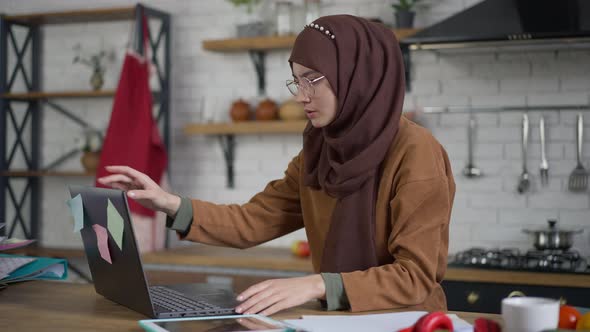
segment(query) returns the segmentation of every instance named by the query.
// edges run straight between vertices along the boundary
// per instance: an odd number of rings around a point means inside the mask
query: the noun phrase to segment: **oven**
[[[586,260],[575,250],[558,251],[554,250],[548,251],[533,250],[521,253],[518,249],[493,249],[473,248],[456,254],[449,259],[447,278],[443,281],[442,285],[447,297],[448,309],[455,311],[494,313],[500,313],[502,299],[511,296],[530,296],[560,299],[570,305],[581,307],[590,307],[590,269]]]

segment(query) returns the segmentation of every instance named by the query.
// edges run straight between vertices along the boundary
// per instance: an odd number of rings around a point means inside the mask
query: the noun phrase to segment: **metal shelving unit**
[[[43,91],[41,86],[40,71],[42,65],[41,28],[45,25],[131,20],[135,26],[135,48],[139,53],[144,54],[143,44],[142,13],[150,20],[160,21],[159,31],[148,31],[149,46],[159,81],[160,91],[154,92],[154,102],[159,105],[156,118],[163,131],[165,145],[169,148],[170,140],[169,126],[170,122],[170,31],[170,14],[138,4],[131,7],[96,9],[8,16],[0,14],[0,221],[6,221],[8,226],[0,231],[0,235],[12,236],[19,226],[26,238],[40,239],[42,178],[48,176],[66,177],[87,176],[94,176],[90,173],[56,171],[55,168],[78,153],[79,149],[72,150],[45,165],[41,165],[40,155],[43,142],[41,128],[43,105],[63,115],[66,119],[74,122],[83,127],[92,128],[92,125],[53,100],[57,98],[112,98],[116,91],[59,91],[49,92]],[[27,104],[25,113],[20,122],[12,106],[14,102]],[[13,164],[17,153],[21,153],[26,165],[26,169],[16,169]],[[20,77],[24,82],[26,92],[14,92],[14,82]],[[26,34],[20,48],[14,28],[25,29]],[[17,58],[14,68],[8,68],[8,56],[12,49]],[[14,219],[8,220],[8,203],[15,211]],[[25,185],[18,186],[14,184],[19,180]],[[159,49],[164,59],[158,59]],[[14,137],[13,142],[9,142],[10,137]]]

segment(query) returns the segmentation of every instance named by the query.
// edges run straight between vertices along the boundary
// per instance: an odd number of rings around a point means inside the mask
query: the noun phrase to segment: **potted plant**
[[[236,26],[236,33],[238,37],[253,37],[260,36],[268,34],[268,27],[256,13],[255,15],[255,8],[260,2],[260,0],[227,0],[237,7],[246,7],[246,15],[241,16]]]
[[[108,53],[103,50],[95,54],[91,54],[87,56],[81,55],[81,48],[80,44],[75,44],[74,49],[78,54],[74,58],[72,63],[80,63],[90,67],[93,71],[90,79],[90,83],[93,90],[97,91],[101,89],[104,83],[104,74],[106,70],[104,63],[105,59],[113,61],[115,56],[113,51]]]
[[[89,130],[91,129],[85,131],[84,136],[84,142],[81,148],[82,152],[81,163],[84,168],[86,172],[90,173],[95,172],[97,168],[100,161],[100,157],[102,144],[103,139],[101,133],[96,130]]]
[[[413,28],[413,22],[415,15],[415,11],[413,10],[416,4],[420,0],[399,0],[399,2],[395,4],[392,4],[392,6],[395,10],[395,16],[396,28]]]

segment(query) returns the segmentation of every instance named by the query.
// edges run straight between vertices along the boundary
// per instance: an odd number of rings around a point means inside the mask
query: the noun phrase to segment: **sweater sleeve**
[[[388,250],[394,259],[393,263],[367,269],[368,270],[342,273],[344,287],[353,312],[359,311],[406,307],[423,303],[439,281],[437,275],[437,266],[442,256],[446,257],[448,242],[448,224],[453,197],[451,180],[444,176],[439,176],[434,178],[407,183],[401,186],[390,202],[391,220],[391,231],[388,241]]]
[[[326,302],[321,304],[326,310],[331,311],[337,310],[348,309],[349,305],[347,296],[343,286],[342,277],[339,273],[320,273],[323,279],[325,284],[326,294]]]
[[[248,202],[242,205],[235,204],[225,205],[220,205],[194,199],[192,200],[193,216],[193,221],[187,234],[178,234],[181,238],[206,244],[242,248],[248,248],[284,235],[304,227],[301,209],[299,190],[300,160],[298,155],[290,162],[283,178],[269,183],[263,191],[257,194]]]
[[[186,234],[189,230],[192,223],[193,216],[193,212],[191,200],[185,197],[181,197],[181,203],[179,208],[175,216],[171,217],[167,216],[166,221],[166,227],[175,230],[181,234]]]

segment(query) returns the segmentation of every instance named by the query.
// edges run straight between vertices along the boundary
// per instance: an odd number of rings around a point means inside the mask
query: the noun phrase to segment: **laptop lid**
[[[69,190],[72,198],[80,194],[82,198],[84,209],[84,226],[80,232],[96,292],[110,300],[128,307],[149,317],[155,317],[146,280],[132,227],[126,195],[120,190],[79,186],[70,186]],[[107,207],[109,199],[123,220],[123,229],[122,251],[118,246],[108,230],[107,219]],[[108,238],[107,242],[112,264],[107,262],[101,257],[93,225],[100,225],[107,230]]]

